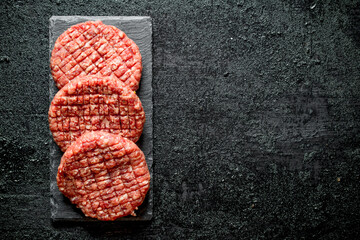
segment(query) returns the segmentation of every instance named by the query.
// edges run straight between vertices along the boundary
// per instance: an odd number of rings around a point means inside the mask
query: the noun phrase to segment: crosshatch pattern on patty
[[[60,90],[55,96],[51,103],[49,111],[49,125],[55,141],[64,152],[69,145],[85,132],[90,131],[101,130],[123,136],[135,142],[139,139],[142,133],[145,120],[145,114],[140,100],[137,95],[122,82],[111,77],[83,76],[75,79]]]
[[[122,81],[134,91],[138,90],[142,69],[142,61],[140,52],[138,47],[132,40],[128,38],[124,32],[113,26],[105,25],[100,21],[90,21],[78,24],[71,27],[60,36],[55,43],[50,62],[51,73],[59,90],[68,83],[78,76],[91,75],[112,76]]]
[[[143,202],[149,188],[150,180],[150,176],[143,152],[131,141],[118,135],[108,133],[99,131],[85,133],[73,143],[64,154],[58,169],[57,180],[58,186],[60,191],[82,210],[85,215],[91,217],[101,220],[114,220],[120,217],[128,215],[135,215],[135,211]]]

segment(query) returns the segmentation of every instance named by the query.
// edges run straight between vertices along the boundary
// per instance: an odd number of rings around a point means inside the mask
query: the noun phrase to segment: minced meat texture
[[[60,35],[55,44],[52,53],[50,63],[51,72],[58,88],[60,89],[68,83],[78,76],[89,75],[112,76],[119,80],[123,81],[127,85],[134,91],[138,90],[142,69],[142,61],[139,48],[132,40],[127,37],[125,33],[113,26],[103,24],[101,21],[89,21],[72,26]]]
[[[101,130],[119,135],[127,138],[135,142],[139,139],[142,133],[145,120],[145,114],[140,100],[136,94],[122,82],[111,77],[101,77],[88,75],[79,77],[70,82],[57,93],[51,103],[49,110],[49,125],[55,141],[59,146],[63,152],[66,151],[67,147],[83,133],[89,131]]]
[[[136,144],[129,140],[118,135],[99,131],[85,133],[80,137],[67,149],[62,158],[58,169],[57,180],[58,186],[60,191],[82,210],[85,215],[96,219],[107,221],[113,220],[130,214],[135,215],[135,211],[143,202],[150,185],[150,176],[147,164],[143,153]]]

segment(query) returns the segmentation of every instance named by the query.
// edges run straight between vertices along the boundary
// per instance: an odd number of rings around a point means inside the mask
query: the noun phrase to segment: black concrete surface
[[[136,239],[355,239],[360,233],[360,100],[360,1],[313,0],[231,1],[0,1],[0,103],[0,239],[93,239],[97,238]],[[154,217],[150,223],[100,224],[53,224],[50,220],[49,163],[48,103],[48,26],[51,15],[138,15],[151,16],[153,20],[154,153]]]

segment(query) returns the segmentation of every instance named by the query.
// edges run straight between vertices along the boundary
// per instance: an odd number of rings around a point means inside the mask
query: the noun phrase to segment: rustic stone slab
[[[68,28],[78,23],[93,20],[100,20],[105,24],[114,26],[120,29],[138,45],[142,56],[143,70],[140,85],[137,93],[142,103],[146,116],[146,121],[142,135],[140,139],[137,143],[144,153],[150,172],[152,178],[153,176],[153,132],[152,115],[153,111],[152,92],[152,25],[150,17],[142,16],[63,16],[54,16],[50,18],[49,31],[49,58],[56,39]],[[65,197],[61,194],[57,187],[56,178],[57,170],[62,154],[59,148],[53,140],[50,144],[50,187],[51,195],[50,199],[51,207],[51,217],[53,221],[97,221],[97,220],[85,217],[83,213],[78,209]],[[151,182],[150,189],[144,202],[139,208],[136,217],[129,216],[121,218],[115,221],[147,221],[151,219],[153,214],[153,183]],[[58,90],[50,73],[49,82],[49,103],[53,98]]]

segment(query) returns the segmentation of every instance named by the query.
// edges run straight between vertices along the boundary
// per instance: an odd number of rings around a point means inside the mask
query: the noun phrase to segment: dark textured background
[[[38,238],[71,239],[90,239],[98,237],[141,239],[216,238],[220,239],[243,238],[264,238],[349,239],[360,234],[360,7],[359,1],[282,0],[266,1],[204,1],[198,4],[190,1],[59,1],[0,1],[0,72],[1,76],[0,91],[0,233],[2,239]],[[148,223],[128,223],[120,226],[109,224],[90,225],[52,224],[50,220],[49,181],[48,88],[48,25],[51,15],[147,15],[153,18],[154,154],[154,219]]]

